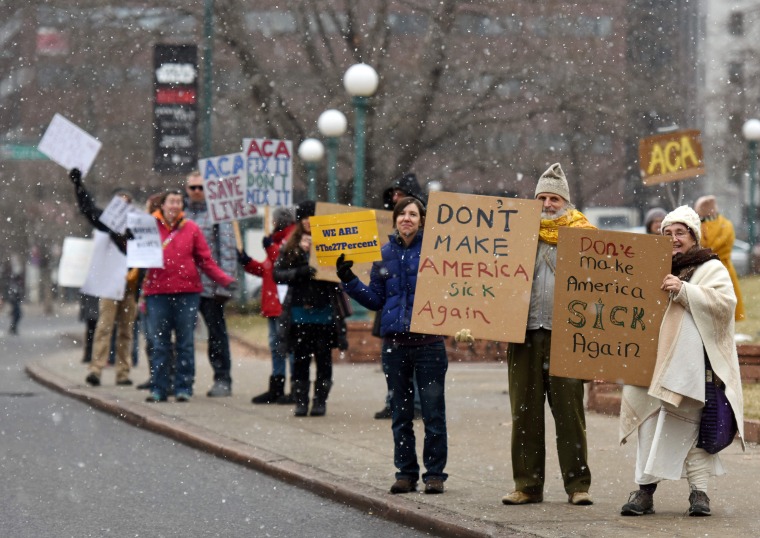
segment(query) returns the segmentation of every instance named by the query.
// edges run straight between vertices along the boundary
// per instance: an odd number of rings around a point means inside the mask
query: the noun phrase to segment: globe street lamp
[[[354,140],[355,152],[354,175],[353,206],[364,206],[365,188],[364,176],[365,172],[365,124],[367,101],[375,92],[378,86],[379,80],[377,72],[369,65],[361,63],[351,66],[346,72],[343,80],[345,89],[352,97],[352,103],[355,108],[355,125]]]
[[[321,134],[326,137],[328,162],[328,201],[331,203],[337,203],[337,165],[338,137],[342,136],[346,131],[347,127],[347,121],[345,115],[337,109],[328,109],[319,116],[317,124]]]
[[[742,133],[749,145],[749,204],[748,208],[749,230],[749,237],[750,257],[753,256],[755,241],[755,227],[756,211],[755,202],[756,168],[758,145],[758,141],[760,141],[760,120],[756,119],[749,119],[744,124],[742,128]]]
[[[298,155],[305,164],[308,176],[308,200],[316,200],[316,173],[317,163],[323,159],[325,151],[324,146],[320,141],[314,138],[306,138],[300,145],[298,149]]]

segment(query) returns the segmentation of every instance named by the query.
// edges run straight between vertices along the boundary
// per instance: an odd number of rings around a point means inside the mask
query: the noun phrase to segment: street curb
[[[182,419],[167,416],[147,406],[121,400],[97,389],[76,385],[52,372],[39,362],[25,365],[25,371],[34,381],[57,392],[83,402],[94,408],[114,416],[132,425],[164,436],[223,459],[263,473],[277,479],[334,501],[346,504],[375,516],[439,536],[462,538],[476,538],[500,536],[530,536],[523,532],[489,522],[474,520],[462,521],[462,515],[440,508],[416,502],[350,479],[343,478],[313,467],[299,463],[266,450],[254,447],[189,423]]]

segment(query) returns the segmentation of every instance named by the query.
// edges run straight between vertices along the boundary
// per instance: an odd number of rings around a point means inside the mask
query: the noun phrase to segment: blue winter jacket
[[[422,242],[422,232],[419,232],[408,247],[404,246],[403,240],[396,234],[391,235],[389,241],[381,249],[382,261],[374,262],[370,275],[370,285],[365,285],[358,277],[343,285],[344,290],[359,303],[370,310],[380,310],[380,335],[385,336],[390,334],[410,332],[410,327]]]

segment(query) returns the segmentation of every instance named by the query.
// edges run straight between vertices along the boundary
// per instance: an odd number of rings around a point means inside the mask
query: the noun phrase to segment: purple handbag
[[[724,386],[714,375],[708,363],[706,370],[705,397],[705,405],[702,412],[697,447],[702,448],[710,454],[716,454],[731,444],[738,431],[736,419],[725,393]]]

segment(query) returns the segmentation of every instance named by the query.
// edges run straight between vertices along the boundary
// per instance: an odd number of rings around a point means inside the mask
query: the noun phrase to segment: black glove
[[[253,260],[249,257],[245,251],[246,250],[237,250],[237,258],[239,263],[243,266],[245,266]]]
[[[131,240],[135,239],[135,237],[132,232],[131,229],[127,228],[124,233],[123,235],[126,240]]]
[[[272,236],[264,236],[262,240],[262,245],[265,250],[272,245],[273,241],[271,237]]]
[[[336,266],[337,274],[339,278],[342,282],[347,283],[358,277],[350,270],[354,262],[350,260],[345,260],[345,255],[341,254],[336,261]]]
[[[77,168],[73,168],[69,173],[69,177],[73,184],[77,186],[81,184],[82,176],[81,171]]]

